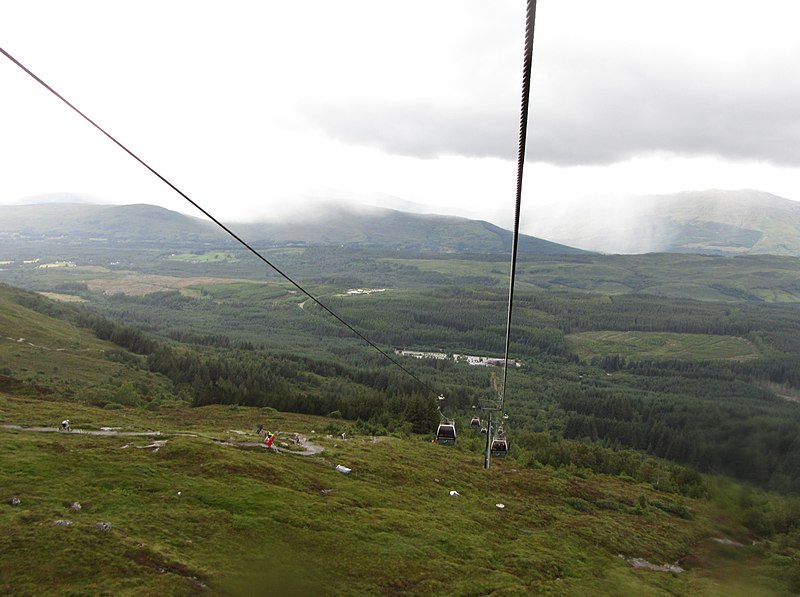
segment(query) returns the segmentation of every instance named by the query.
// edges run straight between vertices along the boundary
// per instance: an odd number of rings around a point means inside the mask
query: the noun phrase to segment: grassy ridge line
[[[190,595],[206,584],[213,594],[250,595],[269,587],[273,592],[340,595],[595,594],[709,594],[741,582],[760,588],[779,588],[759,549],[750,547],[718,554],[708,543],[709,537],[722,535],[745,541],[748,533],[711,502],[683,500],[694,516],[690,521],[653,505],[672,501],[676,497],[624,479],[551,469],[524,470],[512,460],[498,461],[490,471],[483,470],[480,454],[444,448],[420,438],[409,439],[356,437],[343,441],[319,432],[336,421],[256,409],[221,407],[111,411],[76,405],[72,419],[82,425],[197,432],[222,438],[236,430],[250,432],[258,421],[276,432],[313,434],[326,449],[322,457],[303,458],[238,449],[189,437],[171,437],[159,451],[121,447],[125,442],[143,446],[151,440],[58,434],[30,434],[0,429],[0,450],[7,455],[0,473],[0,486],[23,501],[19,507],[0,507],[0,592],[11,594],[93,593]],[[0,396],[0,414],[4,422],[54,421],[63,413],[64,403]],[[633,570],[616,555],[642,557],[659,564],[702,552],[705,564],[678,576]],[[348,476],[334,471],[333,464],[344,464],[354,471]],[[94,528],[100,521],[113,525],[108,534]],[[52,522],[70,518],[74,525],[63,529]],[[78,500],[85,508],[71,513],[67,506]],[[727,573],[716,579],[711,565]]]

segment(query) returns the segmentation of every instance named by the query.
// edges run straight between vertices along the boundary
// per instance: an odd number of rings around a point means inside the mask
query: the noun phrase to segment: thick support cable
[[[433,394],[438,394],[427,384],[333,311],[321,302],[314,296],[256,250],[177,187],[100,126],[34,73],[0,46],[1,53],[95,128],[179,195],[202,213],[210,220],[252,253],[260,260],[272,269],[358,337],[407,374]]]
[[[503,409],[505,400],[511,330],[513,299],[515,282],[522,186],[526,146],[531,77],[532,54],[534,35],[536,0],[528,0],[527,4],[523,70],[523,78],[519,134],[515,212],[512,245],[506,330],[503,377],[499,405],[499,409]]]

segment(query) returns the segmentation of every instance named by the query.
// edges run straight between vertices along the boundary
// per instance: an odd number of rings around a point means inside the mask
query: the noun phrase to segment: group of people
[[[272,448],[273,443],[275,438],[275,434],[270,431],[264,431],[263,425],[259,425],[257,431],[258,434],[262,436],[263,441],[264,441],[267,448]]]

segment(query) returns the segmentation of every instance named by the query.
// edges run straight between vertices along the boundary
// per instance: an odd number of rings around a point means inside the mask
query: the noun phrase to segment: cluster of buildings
[[[395,350],[395,353],[401,356],[423,359],[452,360],[474,366],[503,366],[505,361],[503,358],[479,356],[443,353],[439,352],[430,352],[406,350]],[[510,358],[508,362],[510,366],[520,367],[522,363]]]
[[[346,295],[367,295],[375,293],[384,292],[387,290],[385,288],[375,289],[363,289],[359,288],[357,289],[351,289],[347,291]]]

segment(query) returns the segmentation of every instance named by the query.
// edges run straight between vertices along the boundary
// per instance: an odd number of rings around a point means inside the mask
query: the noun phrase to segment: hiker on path
[[[266,445],[267,448],[271,448],[273,444],[276,435],[271,432],[267,432],[266,437],[265,435]]]
[[[66,419],[61,422],[61,430],[64,431],[70,431],[70,423],[68,419]]]

